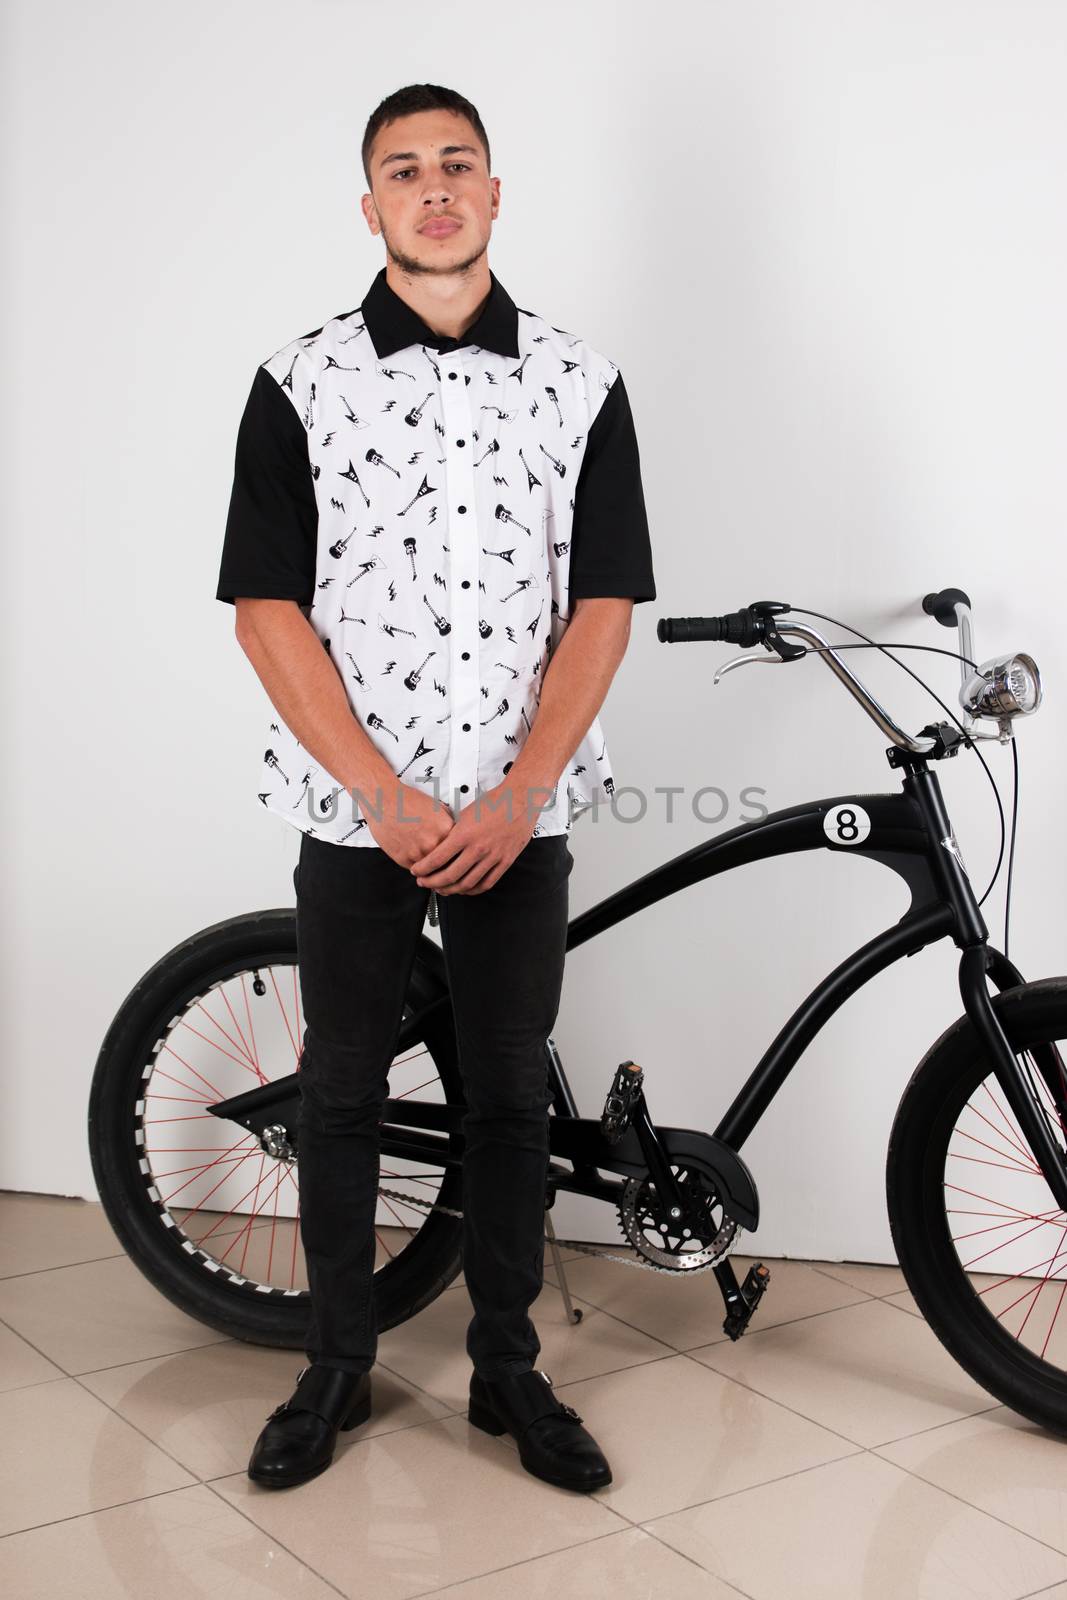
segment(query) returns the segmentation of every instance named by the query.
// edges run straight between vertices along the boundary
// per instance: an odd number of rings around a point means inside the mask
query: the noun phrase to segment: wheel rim
[[[941,1177],[945,1221],[951,1250],[978,1302],[1004,1336],[1061,1376],[1067,1373],[1067,1215],[1054,1201],[1045,1178],[993,1073],[981,1077],[977,1066],[968,1079],[972,1087],[951,1117]],[[1063,1059],[1064,1042],[1053,1037],[1013,1045],[1047,1123],[1061,1151],[1067,1146],[1067,1081],[1054,1097],[1039,1070],[1033,1051],[1042,1044],[1055,1044]]]
[[[144,1062],[132,1112],[137,1159],[147,1196],[169,1238],[218,1285],[265,1299],[309,1300],[300,1228],[296,1155],[269,1154],[255,1133],[214,1116],[208,1106],[299,1072],[304,1026],[297,963],[283,957],[216,976],[185,1000],[157,1037]],[[380,1192],[375,1218],[376,1274],[386,1273],[403,1259],[434,1213]],[[389,1069],[389,1096],[443,1104],[449,1097],[432,1049],[422,1044],[395,1057]],[[379,1187],[455,1206],[456,1177],[443,1167],[382,1155]]]

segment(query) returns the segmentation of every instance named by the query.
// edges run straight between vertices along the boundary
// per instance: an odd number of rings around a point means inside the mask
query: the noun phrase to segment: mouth
[[[435,238],[448,236],[458,230],[460,223],[456,219],[447,217],[433,218],[418,230],[425,236]]]

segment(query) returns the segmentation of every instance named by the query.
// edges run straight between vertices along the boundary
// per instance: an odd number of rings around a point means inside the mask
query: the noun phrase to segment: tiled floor
[[[380,1341],[372,1421],[342,1438],[330,1470],[295,1490],[265,1491],[246,1478],[248,1452],[269,1410],[289,1392],[304,1358],[223,1338],[163,1299],[124,1255],[98,1205],[50,1197],[0,1194],[0,1590],[18,1600],[107,1600],[150,1592],[154,1600],[356,1597],[368,1600],[447,1594],[451,1600],[640,1600],[1067,1600],[1067,1446],[997,1403],[960,1371],[925,1327],[895,1267],[769,1260],[773,1281],[747,1335],[735,1344],[721,1334],[722,1306],[713,1278],[678,1280],[569,1254],[567,1280],[584,1319],[570,1326],[551,1266],[533,1314],[543,1343],[540,1363],[613,1462],[614,1483],[588,1497],[556,1489],[524,1473],[511,1438],[494,1439],[467,1424],[464,1332],[471,1308],[462,1282]]]

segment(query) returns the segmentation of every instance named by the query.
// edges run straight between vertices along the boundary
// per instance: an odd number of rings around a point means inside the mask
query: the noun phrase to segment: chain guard
[[[639,1256],[659,1270],[683,1273],[704,1270],[726,1257],[741,1229],[736,1221],[728,1216],[713,1182],[695,1167],[671,1163],[671,1170],[686,1201],[686,1213],[680,1218],[673,1218],[657,1196],[654,1183],[649,1176],[626,1181],[617,1210],[620,1229]],[[721,1213],[721,1222],[715,1219],[716,1207]]]

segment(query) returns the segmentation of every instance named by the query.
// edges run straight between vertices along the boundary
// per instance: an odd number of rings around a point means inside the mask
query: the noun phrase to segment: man
[[[516,1438],[525,1469],[557,1485],[588,1491],[611,1481],[610,1467],[577,1413],[554,1396],[528,1309],[543,1287],[544,1212],[549,1146],[546,1042],[557,1013],[565,959],[572,812],[611,794],[613,777],[597,714],[627,645],[633,603],[656,598],[636,439],[619,368],[585,342],[516,306],[488,266],[487,247],[501,197],[479,113],[457,92],[425,83],[399,90],[377,106],[365,129],[363,214],[387,257],[359,307],[286,344],[258,368],[241,422],[217,598],[235,604],[237,637],[275,708],[257,793],[263,805],[302,830],[296,877],[298,958],[305,1017],[298,1125],[300,1220],[313,1311],[296,1391],[271,1414],[250,1457],[249,1476],[269,1487],[300,1483],[331,1464],[338,1430],[367,1419],[377,1340],[373,1287],[380,1119],[411,969],[432,892],[439,916],[464,1086],[463,1263],[474,1314],[468,1328],[471,1423]]]

